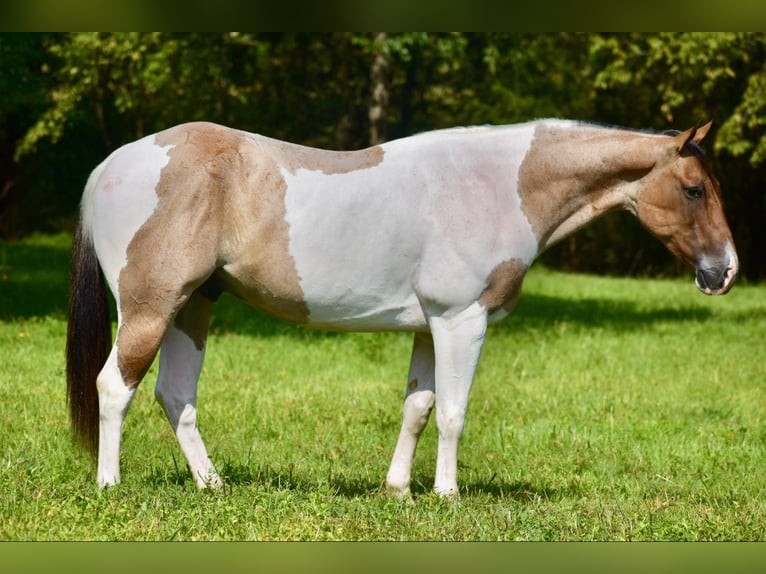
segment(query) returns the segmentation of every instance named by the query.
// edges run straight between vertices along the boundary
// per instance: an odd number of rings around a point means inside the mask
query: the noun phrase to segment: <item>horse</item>
[[[223,485],[197,427],[197,390],[213,303],[224,291],[277,318],[307,327],[343,331],[405,331],[414,337],[402,409],[402,424],[386,477],[386,489],[403,496],[409,494],[412,464],[419,438],[434,408],[438,435],[434,491],[445,496],[457,495],[457,456],[471,387],[488,325],[508,315],[519,299],[525,274],[540,253],[596,218],[614,210],[628,210],[680,260],[695,270],[696,288],[710,296],[728,292],[738,273],[738,257],[723,208],[719,183],[699,145],[712,123],[682,131],[655,132],[570,120],[544,119],[515,125],[450,128],[426,132],[355,151],[331,151],[307,147],[207,122],[180,124],[119,147],[91,172],[84,189],[73,245],[67,342],[67,396],[73,437],[97,458],[97,484],[102,488],[119,483],[122,424],[138,386],[159,352],[159,371],[155,391],[199,488],[215,488]],[[116,302],[117,328],[113,346],[107,286]]]

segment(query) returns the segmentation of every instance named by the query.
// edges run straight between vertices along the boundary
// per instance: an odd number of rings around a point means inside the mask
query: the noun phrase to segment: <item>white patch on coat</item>
[[[425,327],[424,304],[438,310],[462,310],[476,301],[486,287],[487,277],[498,263],[515,257],[530,265],[538,251],[537,240],[522,209],[518,189],[518,170],[535,134],[532,124],[511,128],[478,128],[429,133],[384,144],[384,161],[373,167],[342,173],[328,174],[320,171],[280,169],[287,186],[285,199],[286,219],[290,228],[290,249],[310,314],[309,324],[348,329],[415,329]]]
[[[86,206],[90,206],[88,215],[97,254],[112,292],[119,293],[117,281],[120,271],[127,264],[127,249],[136,233],[154,212],[158,202],[156,188],[160,180],[162,170],[169,161],[168,151],[172,146],[161,147],[155,144],[153,134],[120,148],[94,171],[95,184],[92,190],[92,198],[84,200]]]
[[[409,209],[417,211],[417,196],[407,199],[408,189],[405,178],[390,169],[385,159],[382,164],[366,169],[336,174],[300,169],[294,174],[285,169],[280,170],[288,186],[285,198],[286,219],[290,228],[290,252],[294,259],[312,325],[353,329],[406,328],[425,323],[412,287],[412,270],[417,263],[422,243],[416,217]]]

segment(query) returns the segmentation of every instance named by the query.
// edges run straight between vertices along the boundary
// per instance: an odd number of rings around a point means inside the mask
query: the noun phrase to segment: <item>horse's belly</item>
[[[307,326],[346,331],[420,330],[426,327],[426,320],[419,301],[414,292],[408,293],[393,289],[387,292],[355,292],[351,289],[340,295],[308,298],[306,304],[309,311]]]
[[[328,269],[322,281],[302,281],[300,297],[282,289],[283,283],[267,272],[229,264],[218,271],[211,288],[229,292],[254,307],[283,320],[309,327],[343,331],[419,330],[426,327],[426,320],[417,296],[407,282],[379,284],[372,289],[369,283],[361,282],[350,283],[330,280],[335,275]]]

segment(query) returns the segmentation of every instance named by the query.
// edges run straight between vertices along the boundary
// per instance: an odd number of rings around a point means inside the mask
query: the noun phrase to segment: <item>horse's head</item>
[[[704,293],[709,295],[726,293],[732,286],[738,271],[738,259],[730,230],[725,217],[720,192],[720,185],[698,145],[711,126],[710,122],[699,128],[692,128],[684,132],[671,134],[668,138],[663,138],[661,157],[647,177],[637,196],[637,216],[644,227],[657,237],[681,260],[696,269],[696,285]]]

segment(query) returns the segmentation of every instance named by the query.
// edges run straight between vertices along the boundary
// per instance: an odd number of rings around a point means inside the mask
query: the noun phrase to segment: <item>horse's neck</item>
[[[519,192],[524,210],[538,239],[541,252],[579,229],[591,221],[613,210],[624,209],[635,213],[635,203],[639,180],[651,170],[656,161],[656,151],[649,138],[657,137],[614,129],[585,126],[551,126],[542,123],[537,129],[533,143],[519,170]]]

